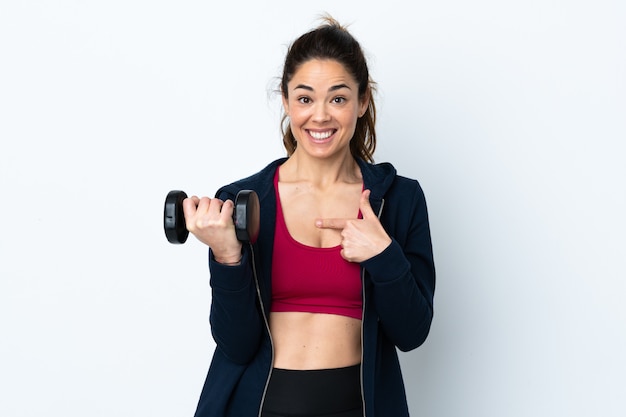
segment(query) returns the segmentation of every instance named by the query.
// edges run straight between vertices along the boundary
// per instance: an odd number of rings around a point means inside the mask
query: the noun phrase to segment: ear
[[[363,116],[367,111],[369,105],[371,93],[371,90],[369,86],[360,101],[359,106],[359,118]]]
[[[288,99],[282,91],[281,90],[281,95],[283,107],[284,111],[286,115],[289,115],[289,108]]]

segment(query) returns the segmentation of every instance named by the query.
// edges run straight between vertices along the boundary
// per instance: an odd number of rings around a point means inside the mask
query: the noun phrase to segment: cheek
[[[298,139],[300,135],[301,129],[304,123],[301,117],[296,113],[291,112],[293,113],[289,115],[289,125],[292,133],[296,139]]]
[[[352,112],[347,112],[347,113],[343,115],[342,121],[344,124],[353,128],[356,126],[358,119],[358,109],[354,109],[354,111]]]
[[[307,112],[292,106],[291,110],[288,114],[290,121],[291,124],[296,126],[306,121],[309,117],[308,113]]]
[[[297,127],[300,122],[300,118],[299,118],[297,113],[292,112],[292,113],[289,114],[289,118],[290,124],[292,127]]]

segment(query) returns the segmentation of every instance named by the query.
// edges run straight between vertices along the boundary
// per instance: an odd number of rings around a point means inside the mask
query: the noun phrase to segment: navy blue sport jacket
[[[383,252],[361,264],[363,286],[362,355],[361,376],[362,392],[366,417],[408,417],[408,409],[404,385],[396,348],[406,352],[419,346],[426,340],[432,322],[435,272],[427,210],[424,194],[418,182],[398,175],[392,164],[384,163],[375,165],[358,160],[365,188],[371,190],[370,203],[393,242]],[[273,363],[273,350],[267,321],[271,303],[271,268],[276,210],[276,200],[273,181],[275,171],[285,158],[273,162],[256,174],[221,188],[216,195],[220,200],[233,199],[239,190],[250,189],[259,195],[261,224],[258,241],[254,244],[244,245],[242,263],[236,267],[218,264],[209,249],[210,284],[212,292],[210,323],[216,347],[194,417],[253,417],[259,415]]]

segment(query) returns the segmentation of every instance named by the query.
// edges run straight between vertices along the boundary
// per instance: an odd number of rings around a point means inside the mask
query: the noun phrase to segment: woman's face
[[[312,59],[301,65],[288,84],[287,99],[283,93],[283,104],[286,113],[289,117],[292,132],[297,142],[296,152],[304,152],[309,155],[320,158],[339,157],[345,157],[345,152],[349,153],[349,143],[354,134],[357,119],[365,113],[368,105],[368,99],[359,100],[358,84],[342,64],[334,60]]]

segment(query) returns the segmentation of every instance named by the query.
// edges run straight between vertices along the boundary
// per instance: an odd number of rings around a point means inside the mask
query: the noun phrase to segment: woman
[[[435,276],[426,204],[418,182],[399,176],[390,164],[373,165],[375,108],[366,60],[358,42],[335,21],[328,17],[322,26],[297,38],[287,52],[281,85],[285,116],[283,120],[284,142],[289,157],[275,161],[255,175],[221,188],[214,199],[193,197],[183,201],[188,230],[209,247],[212,299],[210,322],[216,348],[195,416],[329,416],[342,417],[407,416],[408,409],[396,348],[406,351],[419,347],[426,339],[431,323]],[[260,197],[261,224],[258,242],[244,245],[236,239],[232,220],[233,198],[240,189],[254,189]]]

